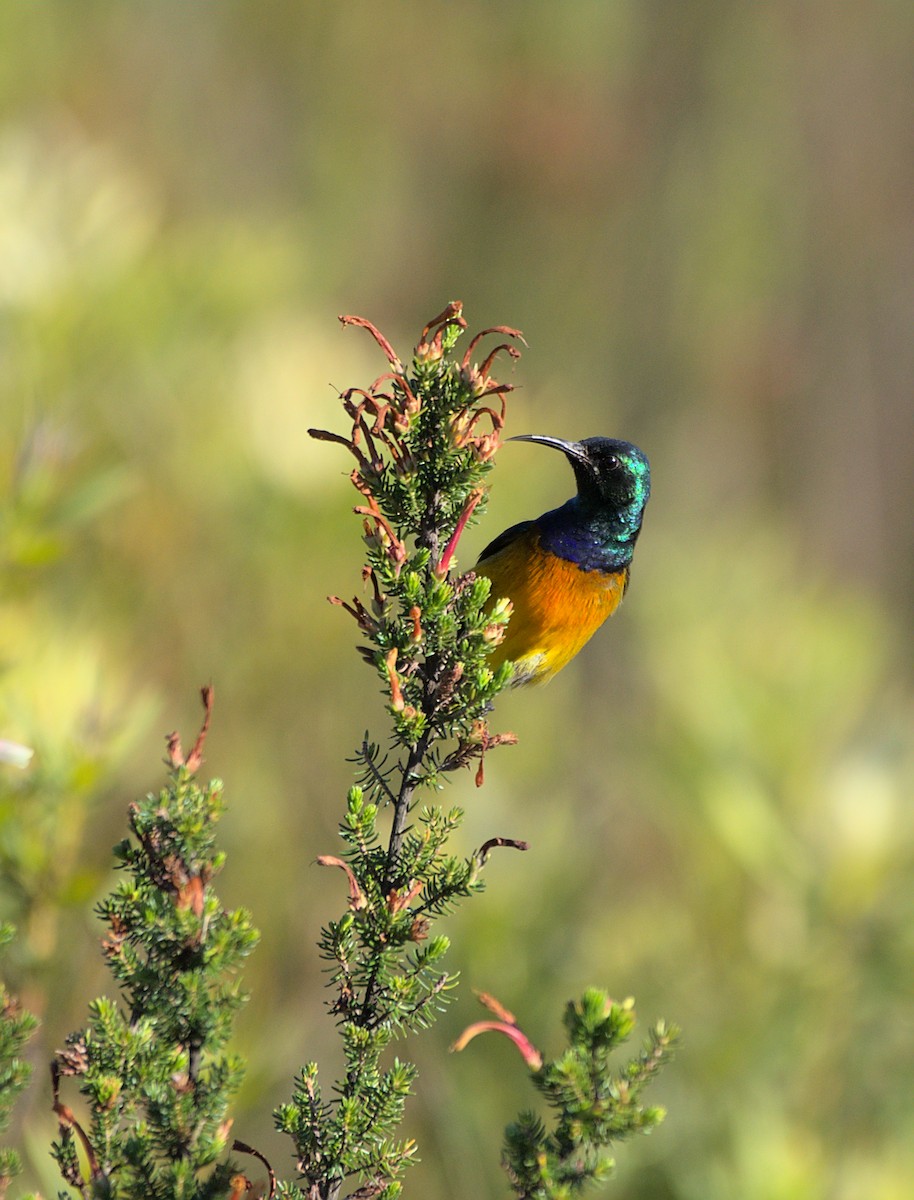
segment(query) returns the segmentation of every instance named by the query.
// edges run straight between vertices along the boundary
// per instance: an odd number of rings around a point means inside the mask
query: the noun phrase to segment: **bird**
[[[482,551],[474,571],[491,579],[490,605],[500,598],[510,598],[513,608],[503,641],[491,652],[490,665],[495,669],[508,659],[514,664],[512,686],[544,683],[565,667],[620,604],[629,582],[633,553],[650,493],[650,467],[646,455],[634,444],[606,437],[589,437],[577,442],[538,434],[521,434],[507,440],[531,442],[563,451],[573,470],[578,493],[560,507],[506,529]]]

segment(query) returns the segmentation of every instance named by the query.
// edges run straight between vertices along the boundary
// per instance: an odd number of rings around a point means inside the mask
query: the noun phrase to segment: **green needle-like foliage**
[[[341,831],[344,852],[317,861],[343,870],[348,882],[348,909],[321,932],[320,951],[327,963],[347,1069],[328,1100],[321,1091],[316,1064],[304,1068],[292,1100],[277,1111],[278,1128],[293,1136],[302,1186],[288,1186],[282,1194],[334,1200],[348,1178],[361,1180],[360,1196],[395,1197],[416,1146],[396,1134],[415,1070],[397,1059],[385,1068],[380,1060],[393,1039],[428,1026],[449,999],[456,981],[442,966],[449,940],[432,932],[434,920],[483,887],[481,875],[491,844],[468,857],[455,857],[446,847],[463,819],[460,808],[418,807],[418,790],[439,790],[447,773],[477,762],[477,784],[481,784],[484,753],[515,738],[490,734],[486,719],[494,698],[510,679],[510,664],[492,671],[487,656],[503,636],[511,605],[490,602],[488,580],[455,572],[457,544],[465,526],[484,510],[488,475],[504,423],[507,386],[492,379],[491,366],[499,351],[517,357],[518,332],[501,326],[472,339],[462,359],[453,350],[465,327],[459,303],[450,305],[424,329],[408,369],[377,329],[358,317],[342,320],[368,329],[387,357],[389,369],[366,390],[353,388],[340,399],[351,425],[348,437],[315,429],[312,436],[344,445],[356,461],[351,479],[359,494],[367,561],[361,576],[371,599],[336,600],[355,620],[364,640],[359,650],[380,679],[390,723],[389,754],[365,737],[355,754],[358,784],[350,790]],[[479,366],[471,360],[481,337],[493,333],[503,339]],[[383,840],[377,825],[384,809],[390,810],[390,827]]]
[[[519,353],[509,341],[498,345],[479,367],[470,361],[481,337],[495,333],[517,340],[520,333],[502,326],[476,335],[459,361],[451,352],[466,326],[459,303],[453,303],[424,329],[408,371],[380,333],[359,317],[341,320],[368,328],[386,354],[391,369],[366,389],[351,389],[341,399],[352,425],[349,437],[314,429],[311,436],[343,444],[357,461],[350,478],[363,500],[354,510],[363,517],[367,562],[362,575],[372,594],[368,606],[357,596],[349,603],[333,598],[353,615],[367,643],[359,649],[377,671],[386,694],[395,742],[406,754],[387,770],[367,741],[357,752],[370,786],[393,804],[396,818],[409,809],[398,801],[403,781],[412,793],[417,785],[437,783],[440,774],[479,758],[499,740],[490,737],[484,721],[492,700],[508,681],[512,670],[506,664],[494,673],[488,666],[488,652],[501,639],[511,608],[506,602],[489,609],[489,581],[469,573],[455,576],[456,550],[463,529],[485,511],[485,481],[499,445],[509,385],[497,383],[489,373],[500,350],[516,358]],[[399,854],[402,824],[396,824],[390,868]],[[446,740],[455,738],[458,745],[445,755]]]
[[[52,1064],[55,1108],[60,1124],[60,1138],[53,1149],[65,1181],[85,1197],[101,1195],[129,1200],[200,1200],[228,1195],[233,1164],[220,1160],[229,1144],[228,1103],[240,1084],[244,1064],[226,1049],[234,1014],[245,999],[235,979],[239,966],[258,939],[245,910],[225,911],[211,885],[224,862],[215,846],[215,826],[224,808],[220,782],[199,786],[193,777],[201,759],[203,733],[185,760],[175,736],[170,741],[171,774],[166,788],[130,808],[131,837],[115,848],[126,877],[98,908],[108,928],[102,951],[122,995],[119,1003],[103,997],[91,1003],[87,1027],[71,1036]],[[89,1117],[79,1120],[59,1096],[63,1077],[77,1078]],[[211,692],[204,690],[208,721]]]
[[[502,1162],[518,1200],[568,1200],[587,1186],[607,1180],[614,1167],[610,1146],[638,1132],[647,1132],[664,1118],[663,1108],[642,1106],[640,1098],[642,1090],[668,1057],[678,1031],[659,1022],[651,1030],[641,1053],[617,1071],[610,1061],[613,1052],[631,1036],[636,1020],[632,999],[617,1004],[602,991],[590,987],[579,1001],[568,1003],[563,1019],[569,1047],[558,1057],[548,1061],[519,1026],[514,1015],[492,997],[481,993],[480,1000],[497,1018],[478,1022],[465,1030],[453,1048],[459,1051],[482,1032],[497,1031],[511,1038],[530,1070],[531,1082],[551,1111],[551,1129],[535,1111],[525,1111],[507,1130]]]
[[[19,1003],[8,991],[5,985],[0,981],[0,1130],[5,1130],[9,1124],[12,1108],[18,1095],[25,1087],[31,1075],[31,1067],[22,1057],[24,1046],[36,1028],[39,1021],[32,1013],[22,1009]],[[0,1198],[4,1197],[10,1181],[21,1171],[21,1162],[18,1153],[12,1149],[2,1148],[0,1152]],[[6,946],[14,936],[14,927],[4,923],[0,928],[0,947]]]
[[[551,1131],[531,1111],[523,1114],[507,1129],[503,1162],[518,1197],[527,1200],[565,1200],[590,1184],[606,1180],[615,1165],[609,1147],[636,1132],[647,1132],[664,1118],[663,1108],[642,1106],[640,1093],[668,1056],[677,1031],[659,1023],[651,1030],[642,1052],[616,1072],[609,1061],[613,1051],[630,1037],[635,1025],[634,1002],[615,1003],[597,989],[588,989],[579,1002],[567,1005],[564,1020],[569,1046],[557,1059],[545,1062],[530,1078],[555,1115]]]

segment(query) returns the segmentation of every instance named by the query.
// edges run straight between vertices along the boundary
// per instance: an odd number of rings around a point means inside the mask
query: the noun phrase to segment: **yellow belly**
[[[513,612],[504,640],[490,658],[494,667],[509,659],[515,663],[514,683],[543,682],[563,668],[580,650],[620,603],[627,583],[628,568],[613,574],[582,570],[571,562],[542,552],[532,535],[523,535],[502,550],[481,562],[475,569],[492,580],[491,601],[506,597],[513,602]]]

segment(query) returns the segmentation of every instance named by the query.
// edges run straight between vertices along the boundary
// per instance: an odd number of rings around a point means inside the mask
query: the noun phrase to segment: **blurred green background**
[[[333,850],[351,751],[365,728],[384,730],[374,679],[354,655],[351,623],[323,597],[357,590],[362,557],[344,451],[307,440],[308,425],[340,425],[333,389],[368,383],[385,365],[366,334],[337,327],[338,312],[369,316],[406,356],[427,319],[458,297],[473,328],[508,322],[527,335],[507,432],[624,436],[651,456],[655,486],[625,607],[554,685],[505,697],[494,721],[521,742],[490,757],[484,791],[460,776],[445,799],[468,807],[463,853],[495,834],[529,839],[531,852],[493,858],[487,893],[447,923],[464,988],[436,1030],[408,1048],[422,1072],[405,1130],[421,1142],[406,1194],[438,1200],[506,1195],[498,1163],[502,1126],[530,1099],[519,1058],[496,1038],[451,1058],[447,1044],[477,1012],[470,987],[494,991],[547,1051],[558,1047],[560,1005],[591,983],[637,998],[642,1021],[664,1016],[685,1027],[681,1053],[652,1090],[670,1115],[656,1135],[622,1148],[611,1194],[626,1200],[886,1200],[910,1196],[914,1170],[914,876],[912,642],[914,463],[914,7],[906,0],[865,5],[605,0],[492,4],[125,3],[49,1],[0,6],[0,732],[37,748],[29,772],[0,768],[1,905],[22,933],[6,974],[45,1022],[18,1130],[29,1157],[27,1182],[53,1195],[46,1060],[106,983],[91,906],[110,884],[110,845],[123,835],[126,802],[160,783],[164,733],[198,727],[197,686],[212,680],[218,697],[207,768],[227,780],[225,900],[250,907],[264,938],[245,975],[253,996],[238,1033],[251,1067],[234,1128],[287,1175],[293,1168],[269,1118],[305,1058],[337,1069],[313,941],[343,895],[312,861]],[[486,523],[468,535],[464,562],[503,526],[563,501],[572,483],[561,457],[521,444],[501,453]]]

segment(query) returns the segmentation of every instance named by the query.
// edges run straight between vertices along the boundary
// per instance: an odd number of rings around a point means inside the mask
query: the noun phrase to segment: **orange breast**
[[[492,579],[492,602],[504,596],[512,600],[514,608],[505,639],[492,655],[492,665],[496,666],[507,659],[516,662],[514,683],[542,682],[561,670],[579,651],[620,603],[628,581],[628,568],[613,574],[582,570],[573,563],[541,551],[536,533],[527,532],[476,567],[476,572]]]

